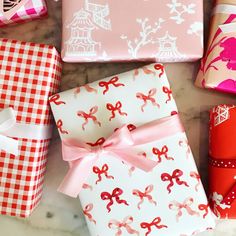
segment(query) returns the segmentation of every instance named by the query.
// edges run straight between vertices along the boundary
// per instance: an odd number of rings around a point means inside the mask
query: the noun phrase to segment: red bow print
[[[147,231],[145,235],[145,236],[149,235],[152,231],[152,227],[156,227],[157,229],[168,228],[166,225],[160,225],[161,221],[161,218],[160,217],[156,217],[151,223],[143,222],[140,224],[141,228],[146,229],[147,229]]]
[[[93,172],[98,175],[98,180],[96,181],[96,185],[97,184],[102,181],[102,175],[106,175],[104,176],[108,179],[114,179],[114,178],[113,176],[109,176],[108,173],[109,168],[107,164],[104,164],[102,167],[102,169],[98,168],[100,167],[94,166],[93,168]]]
[[[153,200],[153,196],[152,198],[151,193],[153,191],[154,187],[153,185],[150,185],[146,187],[144,192],[139,191],[141,190],[135,189],[133,191],[133,195],[134,195],[140,198],[140,202],[138,204],[138,209],[141,209],[141,206],[144,201],[145,198],[151,203],[155,205],[157,205],[157,202]]]
[[[83,184],[82,188],[85,189],[89,189],[91,192],[93,189],[94,188],[90,185],[85,183],[86,184]]]
[[[66,104],[66,103],[62,101],[58,101],[60,100],[60,95],[58,94],[53,95],[51,98],[50,96],[49,102],[52,103],[52,101],[55,105],[59,105]]]
[[[89,112],[90,113],[86,113],[83,111],[78,111],[77,114],[80,118],[81,117],[85,119],[85,121],[82,125],[82,129],[85,130],[85,127],[88,123],[90,118],[93,122],[93,123],[99,125],[101,128],[101,123],[99,122],[95,116],[96,112],[97,114],[98,108],[99,107],[95,106],[91,108]]]
[[[92,93],[92,92],[97,93],[97,90],[93,88],[89,85],[88,84],[77,88],[75,91],[75,95],[79,94],[81,92],[81,88],[84,87],[87,92]]]
[[[64,130],[63,130],[62,126],[63,128],[63,121],[60,119],[59,119],[56,124],[57,128],[59,129],[60,133],[64,134],[68,134],[68,131]]]
[[[87,218],[89,219],[89,221],[94,223],[95,225],[96,223],[96,222],[93,218],[91,213],[90,213],[93,209],[93,204],[88,204],[83,211],[84,215],[88,217]]]
[[[101,87],[105,87],[105,90],[103,92],[104,96],[109,90],[109,86],[113,85],[114,87],[118,87],[125,86],[125,85],[121,83],[116,83],[120,80],[119,79],[118,77],[112,77],[114,78],[110,79],[110,81],[106,82],[107,81],[103,81],[99,82],[99,86]]]
[[[180,141],[179,142],[179,146],[186,149],[186,156],[188,160],[191,154],[191,150],[187,140],[182,140]]]
[[[167,187],[168,192],[171,193],[171,187],[175,186],[174,185],[174,181],[172,180],[175,180],[178,185],[186,185],[184,186],[189,187],[189,186],[186,181],[181,181],[180,178],[183,174],[183,172],[181,170],[177,169],[173,171],[172,175],[171,175],[167,173],[163,173],[161,176],[161,180],[164,181],[168,181],[170,182],[168,186]]]
[[[130,234],[135,234],[139,236],[139,232],[135,230],[132,228],[131,228],[130,224],[134,223],[133,222],[133,217],[131,216],[127,216],[123,221],[111,220],[108,225],[108,226],[110,229],[114,229],[118,231],[116,232],[115,236],[121,236],[122,234],[122,228],[123,228]]]
[[[200,175],[196,172],[192,171],[191,173],[190,171],[190,177],[195,178],[197,181],[197,183],[195,187],[196,192],[198,192],[198,188],[200,187],[201,183]]]
[[[105,141],[106,141],[104,137],[99,138],[95,143],[88,143],[90,142],[86,143],[92,147],[95,147],[103,145]]]
[[[109,200],[109,204],[108,202],[106,209],[107,207],[108,212],[112,211],[111,210],[111,206],[114,204],[113,197],[115,201],[119,204],[124,204],[128,206],[129,205],[126,200],[121,200],[120,197],[123,193],[123,190],[119,188],[115,188],[112,192],[111,194],[107,192],[102,192],[101,195],[101,199],[104,200]]]
[[[153,154],[157,155],[158,161],[156,162],[161,163],[162,159],[162,156],[164,156],[166,160],[174,160],[174,158],[168,156],[168,152],[169,150],[167,146],[165,144],[165,147],[164,145],[160,151],[159,149],[154,147],[152,151],[153,153]]]
[[[209,204],[205,205],[207,204],[200,204],[198,207],[198,209],[205,212],[203,216],[204,219],[208,214],[209,212]]]
[[[117,112],[122,116],[127,116],[128,114],[124,112],[121,111],[122,105],[122,104],[119,100],[114,107],[112,104],[108,103],[106,106],[108,110],[112,112],[112,115],[109,119],[110,121],[115,118],[115,112]]]
[[[163,91],[166,95],[167,93],[168,99],[166,100],[166,104],[167,103],[172,100],[171,99],[172,92],[169,88],[164,86],[163,89]]]
[[[141,111],[144,112],[144,108],[147,104],[149,100],[151,102],[153,106],[158,106],[156,107],[160,108],[160,106],[153,97],[154,96],[155,96],[157,91],[154,87],[154,89],[151,89],[148,93],[148,95],[146,95],[142,93],[138,93],[137,92],[136,97],[139,99],[143,100],[144,104],[141,107]]]
[[[131,124],[127,125],[127,127],[130,132],[136,129],[138,127],[134,126],[136,125]],[[117,128],[113,131],[115,132],[120,128]]]
[[[159,75],[159,79],[164,73],[164,66],[160,64],[156,64],[155,66],[154,64],[154,68],[157,70],[160,70],[161,72]]]
[[[180,203],[176,201],[174,201],[170,204],[169,205],[169,209],[173,210],[177,210],[178,212],[176,218],[177,223],[179,220],[179,219],[183,214],[182,210],[185,209],[189,215],[193,216],[194,215],[199,216],[199,213],[193,210],[192,210],[190,206],[192,205],[194,201],[193,198],[188,198],[182,203]]]

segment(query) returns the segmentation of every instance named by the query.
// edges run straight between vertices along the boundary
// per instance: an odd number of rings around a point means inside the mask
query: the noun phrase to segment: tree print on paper
[[[202,46],[203,46],[204,41],[203,36],[203,26],[204,28],[203,22],[195,22],[189,26],[191,27],[189,28],[187,33],[190,35],[197,35],[195,36],[200,37]]]
[[[221,60],[225,62],[225,61],[229,63],[227,63],[227,68],[232,70],[236,70],[236,63],[234,63],[235,53],[230,53],[232,49],[232,51],[236,51],[235,46],[236,38],[227,38],[227,36],[221,37],[222,33],[222,31],[219,27],[218,29],[215,33],[211,42],[210,43],[205,56],[202,60],[201,63],[200,72],[201,70],[204,76],[210,69],[218,70],[218,69],[215,64],[217,62]],[[209,61],[210,56],[211,56],[214,51],[219,45],[223,49],[220,54],[221,55],[217,55],[216,57]],[[234,21],[236,17],[236,15],[230,15],[227,20],[223,23],[223,25],[228,24]],[[205,86],[205,80],[203,76],[202,85],[204,88]]]
[[[167,4],[167,5],[170,9],[170,14],[173,16],[169,17],[177,23],[175,24],[181,24],[185,21],[184,16],[186,14],[194,14],[195,12],[195,10],[196,4],[191,3],[191,4],[186,5],[182,3],[177,0],[172,0],[171,3]]]
[[[165,21],[161,18],[160,18],[154,23],[154,27],[149,24],[149,19],[147,18],[143,19],[138,19],[136,20],[139,25],[140,25],[141,29],[140,33],[139,31],[139,36],[134,39],[133,41],[128,38],[129,37],[125,35],[121,35],[121,39],[126,40],[128,47],[128,51],[130,55],[134,58],[136,58],[138,57],[138,53],[142,48],[143,47],[149,44],[153,44],[156,43],[153,37],[152,36],[160,29],[162,24]]]

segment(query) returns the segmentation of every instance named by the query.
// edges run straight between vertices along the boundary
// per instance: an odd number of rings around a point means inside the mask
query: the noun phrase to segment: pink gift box
[[[179,1],[169,0],[164,0],[160,1],[152,0],[147,1],[141,0],[136,0],[134,5],[134,0],[123,0],[119,1],[107,0],[63,0],[63,32],[62,55],[63,60],[67,62],[114,61],[160,61],[164,62],[187,61],[192,61],[201,58],[203,53],[203,2],[198,0],[183,0]]]
[[[0,26],[3,26],[14,23],[19,23],[27,21],[33,19],[39,18],[44,16],[47,15],[47,8],[46,4],[44,0],[24,0],[20,1],[12,0],[1,0],[0,3]]]

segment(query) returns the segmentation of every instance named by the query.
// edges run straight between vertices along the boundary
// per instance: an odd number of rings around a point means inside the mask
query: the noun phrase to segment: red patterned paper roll
[[[230,105],[219,105],[211,110],[210,121],[210,152],[209,150],[210,158],[209,162],[210,194],[210,201],[211,207],[214,213],[221,218],[236,218],[236,106]]]

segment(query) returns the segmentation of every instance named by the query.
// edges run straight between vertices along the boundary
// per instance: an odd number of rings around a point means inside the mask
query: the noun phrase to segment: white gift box
[[[189,235],[206,230],[215,226],[215,219],[209,208],[207,200],[186,136],[182,130],[164,138],[136,146],[134,149],[139,155],[157,162],[156,166],[151,172],[146,172],[136,167],[131,166],[107,153],[100,155],[93,168],[89,170],[89,175],[84,184],[79,196],[91,235],[96,236],[103,236],[118,235],[127,236],[131,235],[170,236]],[[177,110],[163,66],[159,64],[152,64],[142,68],[118,75],[113,76],[99,81],[55,95],[51,101],[51,105],[60,134],[62,140],[75,140],[82,141],[93,147],[103,143],[117,128],[127,125],[131,131],[138,130],[141,126],[154,121],[176,117]],[[159,130],[153,129],[154,137]],[[75,182],[80,178],[75,176]],[[165,132],[172,132],[168,128]]]

